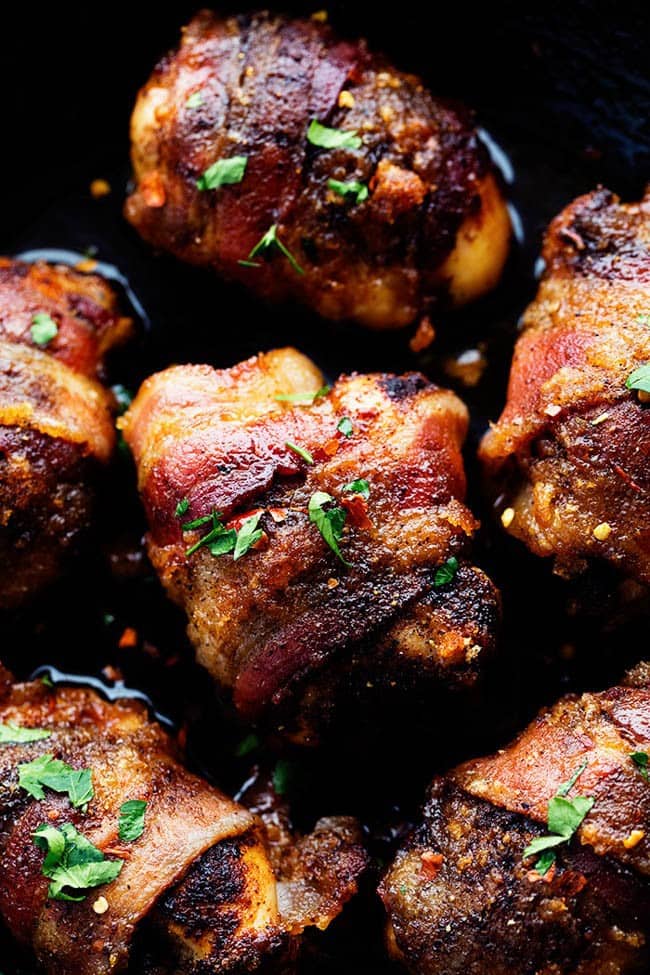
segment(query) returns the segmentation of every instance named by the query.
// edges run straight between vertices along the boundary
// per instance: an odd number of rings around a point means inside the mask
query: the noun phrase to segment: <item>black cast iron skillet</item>
[[[355,813],[363,820],[378,869],[416,813],[427,782],[437,770],[503,743],[541,707],[569,689],[601,688],[616,681],[647,644],[647,622],[618,620],[612,601],[613,580],[607,575],[570,587],[494,526],[473,459],[478,436],[501,409],[517,319],[535,290],[534,268],[544,226],[568,201],[602,183],[628,199],[638,198],[650,173],[650,80],[647,51],[650,22],[644,4],[582,2],[569,4],[424,5],[420,4],[330,3],[330,18],[341,33],[364,34],[400,66],[421,73],[434,93],[457,98],[476,108],[479,121],[496,145],[521,235],[500,288],[493,296],[453,319],[437,321],[439,336],[433,349],[417,357],[408,349],[408,332],[386,335],[323,323],[303,309],[264,306],[238,288],[224,285],[209,274],[151,254],[120,216],[128,178],[128,120],[137,89],[195,9],[194,4],[80,5],[17,6],[2,13],[0,63],[3,133],[0,188],[0,253],[68,251],[68,260],[89,250],[121,277],[125,302],[138,322],[138,339],[112,362],[112,380],[135,388],[147,374],[172,362],[206,362],[226,367],[262,349],[291,342],[310,355],[333,377],[341,371],[420,369],[459,392],[472,410],[472,429],[467,449],[471,502],[484,520],[480,558],[503,590],[505,619],[502,653],[477,698],[460,707],[439,702],[416,722],[389,712],[309,755],[285,754],[273,740],[241,760],[234,753],[245,732],[189,662],[181,615],[168,605],[141,552],[143,527],[130,459],[124,454],[104,486],[100,521],[77,570],[29,610],[0,617],[0,657],[22,678],[47,665],[55,677],[100,678],[113,694],[123,692],[111,668],[120,669],[127,686],[147,695],[156,711],[188,729],[190,761],[225,788],[235,790],[256,768],[290,760],[289,789],[297,821],[307,825],[323,813]],[[308,972],[390,972],[381,947],[381,912],[372,893],[376,873],[368,878],[366,890],[325,935],[314,938],[303,965]],[[480,345],[488,364],[478,386],[468,389],[445,373],[445,361]],[[108,179],[112,193],[94,202],[88,188],[94,178]],[[119,638],[126,626],[137,629],[137,649],[119,649]],[[29,971],[2,948],[1,966],[4,973]],[[293,3],[288,9],[307,14],[315,8]]]

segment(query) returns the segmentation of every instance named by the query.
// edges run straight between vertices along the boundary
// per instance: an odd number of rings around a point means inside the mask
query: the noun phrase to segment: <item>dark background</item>
[[[139,326],[136,341],[112,363],[112,380],[135,388],[146,374],[171,362],[204,361],[227,366],[261,349],[291,342],[315,358],[333,378],[340,370],[419,369],[459,391],[473,413],[467,452],[471,502],[484,521],[479,558],[503,589],[505,622],[501,658],[488,674],[479,699],[449,704],[442,699],[423,712],[397,710],[339,728],[339,737],[310,756],[288,754],[293,768],[290,791],[297,821],[306,827],[320,814],[356,812],[366,825],[370,847],[379,864],[415,813],[431,775],[455,761],[505,742],[537,709],[566,690],[602,687],[618,679],[647,643],[646,627],[617,613],[617,581],[607,574],[570,587],[496,528],[472,457],[479,434],[501,408],[517,319],[535,289],[534,268],[544,226],[573,197],[602,183],[628,199],[638,198],[650,173],[650,74],[648,70],[649,19],[646,4],[615,3],[442,5],[356,3],[327,3],[331,21],[342,34],[363,33],[403,68],[421,73],[434,93],[461,99],[476,109],[479,123],[506,152],[515,174],[508,192],[524,229],[497,294],[453,319],[436,321],[439,335],[433,349],[418,357],[408,349],[408,332],[380,335],[319,321],[306,310],[266,307],[240,290],[149,251],[121,218],[128,176],[128,119],[137,89],[195,9],[195,4],[170,4],[13,6],[0,23],[0,83],[3,129],[0,189],[0,253],[59,248],[80,253],[91,247],[126,279],[139,305],[123,295]],[[271,769],[281,748],[274,740],[241,761],[233,753],[245,732],[190,663],[181,616],[166,603],[141,551],[142,524],[129,457],[122,454],[103,490],[97,528],[71,575],[30,610],[0,617],[0,655],[22,678],[42,664],[97,678],[107,665],[119,668],[129,685],[149,695],[156,709],[188,728],[190,761],[228,789],[236,789],[255,763]],[[308,955],[307,971],[381,972],[380,914],[369,877],[368,890]],[[478,387],[468,390],[445,374],[444,359],[480,343],[489,364]],[[111,195],[95,202],[88,185],[99,176],[111,182]],[[122,651],[117,644],[126,625],[137,629],[137,648]],[[306,13],[318,8],[294,3],[284,7]]]

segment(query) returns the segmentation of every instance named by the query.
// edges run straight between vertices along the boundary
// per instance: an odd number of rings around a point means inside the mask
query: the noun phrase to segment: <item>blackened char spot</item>
[[[379,381],[379,385],[392,401],[400,402],[415,396],[418,392],[432,385],[428,381],[421,373],[411,373],[401,376],[384,376]]]

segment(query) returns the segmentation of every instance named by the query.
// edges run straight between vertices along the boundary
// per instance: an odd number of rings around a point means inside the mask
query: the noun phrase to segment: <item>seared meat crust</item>
[[[109,459],[114,443],[110,395],[100,383],[104,354],[129,333],[130,321],[119,314],[115,295],[101,278],[41,263],[31,264],[0,258],[0,559],[2,566],[0,584],[0,607],[18,606],[58,575],[65,553],[74,546],[91,517],[93,491],[92,484],[100,467]],[[47,314],[57,325],[57,334],[45,345],[38,346],[31,335],[34,315]]]
[[[270,299],[298,298],[326,317],[354,319],[372,327],[400,327],[428,311],[435,299],[446,292],[453,303],[468,301],[495,286],[507,254],[510,230],[508,215],[481,144],[466,113],[433,99],[415,76],[404,74],[367,49],[364,42],[341,42],[326,25],[307,20],[288,20],[265,13],[222,19],[204,10],[185,28],[179,50],[163,59],[139,95],[132,119],[132,155],[136,187],[126,206],[126,216],[147,241],[189,262],[211,267]],[[244,181],[209,191],[197,189],[197,181],[218,159],[247,156]],[[305,136],[312,118],[332,128],[359,132],[362,147],[325,149],[310,144]],[[273,259],[256,268],[240,264],[274,223],[280,238],[305,272],[302,276],[275,247]],[[370,196],[359,202],[328,189],[328,179],[366,184]]]
[[[493,756],[465,764],[432,784],[421,824],[400,851],[379,888],[389,917],[388,941],[391,953],[419,975],[537,975],[620,975],[646,972],[650,961],[650,863],[647,838],[650,827],[650,789],[629,754],[650,748],[650,667],[640,667],[627,685],[601,693],[566,698],[540,716],[511,746]],[[543,878],[521,854],[534,837],[546,834],[547,802],[586,760],[587,764],[570,794],[594,797],[594,805],[571,844],[557,848],[557,861]]]
[[[543,251],[546,268],[537,296],[524,315],[524,331],[516,346],[505,411],[483,440],[480,455],[496,490],[516,514],[507,529],[539,555],[554,557],[557,572],[571,576],[584,570],[591,559],[606,559],[625,576],[650,584],[650,410],[644,396],[626,388],[626,380],[634,370],[650,361],[650,193],[638,204],[623,204],[610,192],[601,190],[575,200],[550,226]]]
[[[90,690],[75,688],[47,688],[40,682],[11,686],[5,675],[0,698],[0,723],[48,729],[50,738],[29,744],[7,744],[0,746],[0,917],[15,940],[31,948],[47,975],[102,975],[126,970],[133,952],[146,948],[146,964],[137,971],[188,973],[252,972],[268,955],[295,951],[293,940],[308,925],[326,926],[356,890],[356,880],[367,863],[354,822],[344,819],[320,822],[309,838],[286,833],[284,843],[296,843],[291,869],[276,871],[270,846],[276,841],[257,817],[184,769],[171,738],[156,724],[149,721],[142,705],[131,701],[109,703]],[[91,891],[81,904],[47,899],[48,880],[42,875],[43,853],[33,844],[32,833],[43,823],[59,826],[68,821],[109,857],[121,857],[125,862],[116,881]],[[79,769],[92,769],[94,795],[85,812],[71,808],[66,798],[48,790],[39,802],[18,786],[17,765],[50,753]],[[121,843],[117,833],[120,806],[130,798],[147,801],[144,833],[135,843]],[[108,900],[108,910],[100,914],[93,906],[101,894]],[[305,893],[304,873],[312,868],[312,882]]]
[[[478,525],[463,503],[465,480],[460,450],[467,426],[466,407],[451,393],[433,386],[422,376],[356,375],[340,378],[331,391],[307,406],[278,401],[278,397],[316,394],[324,379],[311,362],[292,349],[266,353],[225,371],[191,365],[169,369],[147,380],[123,420],[124,435],[133,452],[150,527],[149,553],[166,589],[188,614],[190,635],[200,661],[233,695],[236,706],[247,715],[304,724],[291,729],[300,737],[308,737],[342,692],[409,681],[466,683],[474,681],[481,658],[493,650],[499,607],[495,586],[467,560],[467,547]],[[187,498],[186,520],[219,511],[225,523],[238,525],[246,514],[261,512],[262,543],[240,560],[213,556],[206,546],[187,557],[186,548],[200,536],[182,530],[175,506]],[[347,566],[332,551],[308,516],[309,501],[317,491],[327,493],[348,513],[340,549]],[[435,571],[453,555],[460,567],[445,584],[434,585]],[[356,479],[368,479],[371,493],[367,503],[344,488]],[[345,417],[351,425],[349,437],[338,427]],[[312,463],[300,456],[288,444],[307,451]]]

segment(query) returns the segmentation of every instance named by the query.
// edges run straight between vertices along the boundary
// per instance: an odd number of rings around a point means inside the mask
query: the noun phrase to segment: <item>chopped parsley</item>
[[[309,143],[320,148],[331,149],[339,148],[358,149],[362,146],[362,141],[355,130],[347,131],[334,128],[330,128],[313,119],[310,123],[307,132],[307,139]]]
[[[42,868],[43,875],[49,879],[48,895],[49,899],[79,902],[85,899],[86,893],[74,894],[70,891],[84,891],[114,881],[122,870],[123,859],[107,860],[102,852],[80,833],[70,823],[66,823],[59,829],[47,824],[41,825],[32,835],[35,845],[46,853]]]
[[[233,553],[233,560],[236,561],[248,552],[263,536],[263,531],[257,527],[262,513],[261,511],[244,520],[236,534],[236,541]]]
[[[637,318],[637,322],[642,325],[650,326],[650,313],[640,314]]]
[[[145,826],[145,817],[147,802],[143,800],[128,800],[121,805],[120,810],[118,830],[119,839],[124,842],[132,842],[136,840],[143,834]]]
[[[547,823],[549,834],[533,839],[523,852],[523,859],[537,855],[536,870],[542,876],[546,874],[556,859],[555,847],[569,842],[595,803],[592,797],[577,796],[572,799],[565,798],[587,766],[586,759],[568,781],[561,785],[555,795],[549,800],[547,814]]]
[[[357,180],[352,180],[345,182],[330,178],[327,182],[328,188],[342,197],[351,196],[355,197],[355,203],[359,204],[365,201],[369,195],[369,191],[367,185]]]
[[[235,751],[236,757],[240,758],[244,757],[259,748],[260,742],[258,735],[254,733],[250,733],[239,743]]]
[[[185,104],[187,109],[194,110],[202,106],[204,102],[202,92],[203,91],[199,90],[192,93],[188,98]]]
[[[626,381],[626,386],[628,389],[641,391],[646,393],[650,393],[650,363],[646,363],[635,370],[629,375]]]
[[[279,759],[276,764],[272,774],[272,779],[273,787],[276,793],[281,796],[286,795],[289,789],[294,776],[294,768],[293,763],[286,759]]]
[[[285,402],[297,405],[312,405],[315,401],[328,395],[331,390],[331,386],[325,385],[313,393],[307,392],[299,392],[287,394],[280,394],[275,396],[275,400],[279,402]]]
[[[639,751],[630,754],[630,758],[636,766],[640,774],[646,781],[650,781],[649,764],[649,758],[648,753]]]
[[[339,421],[337,425],[337,430],[341,433],[348,438],[352,436],[353,432],[353,426],[352,422],[350,418],[346,416]]]
[[[266,232],[250,252],[246,260],[240,260],[238,263],[244,266],[251,267],[261,267],[259,263],[254,261],[255,257],[261,254],[265,254],[270,251],[275,247],[286,257],[296,273],[304,275],[304,270],[299,264],[283,242],[277,237],[277,224],[273,224]]]
[[[5,724],[0,723],[0,744],[23,744],[45,739],[51,737],[51,732],[44,729],[17,726],[9,722]]]
[[[245,519],[241,524],[239,530],[226,527],[221,520],[221,513],[214,510],[211,514],[193,520],[182,525],[182,532],[195,530],[208,524],[212,526],[209,531],[190,547],[186,551],[186,557],[190,556],[200,548],[207,546],[211,554],[216,557],[232,553],[235,561],[242,557],[262,538],[263,531],[257,527],[261,515],[261,511]]]
[[[247,156],[232,156],[234,157],[220,159],[207,168],[196,182],[197,188],[202,191],[213,190],[225,185],[238,184],[243,180],[247,164]]]
[[[186,496],[177,503],[174,514],[175,518],[180,518],[186,514],[189,509],[189,500]]]
[[[314,460],[312,454],[305,448],[288,441],[285,442],[285,446],[300,456],[307,464],[312,465],[314,464]]]
[[[438,588],[451,582],[455,577],[457,573],[459,565],[458,560],[453,555],[442,565],[437,568],[434,577],[434,587]]]
[[[58,333],[58,325],[50,315],[46,313],[40,312],[33,315],[31,328],[30,331],[33,342],[40,346],[46,346]]]
[[[315,524],[324,540],[337,556],[347,567],[351,564],[345,560],[340,550],[339,544],[341,540],[346,519],[346,511],[340,506],[326,507],[334,502],[334,498],[326,492],[319,491],[314,493],[310,499],[308,507],[309,519],[311,523]]]
[[[370,496],[370,485],[367,479],[357,479],[343,486],[343,491],[358,494],[366,500],[368,500]]]
[[[88,769],[76,770],[66,763],[57,759],[51,754],[45,754],[29,762],[18,766],[19,779],[18,784],[34,798],[40,800],[45,798],[44,788],[48,788],[56,792],[67,794],[72,806],[78,808],[87,805],[93,797],[92,771]]]

